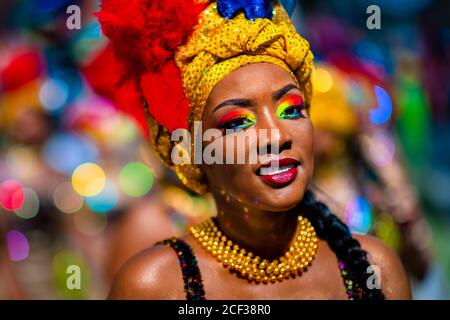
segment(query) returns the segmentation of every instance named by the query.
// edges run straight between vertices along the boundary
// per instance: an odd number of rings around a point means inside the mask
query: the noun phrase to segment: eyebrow
[[[249,106],[251,106],[255,104],[255,102],[254,100],[246,99],[231,99],[223,102],[216,106],[213,112],[214,112],[223,107],[230,105]]]
[[[213,111],[214,112],[223,107],[231,105],[246,106],[250,106],[255,105],[255,100],[251,99],[231,99],[223,102],[216,106]],[[282,88],[277,90],[272,93],[272,97],[273,101],[276,101],[283,97],[285,94],[294,89],[300,90],[296,84],[290,83]]]
[[[291,83],[284,87],[274,92],[273,91],[272,98],[275,102],[276,101],[283,97],[286,94],[290,91],[294,89],[300,90],[295,84]]]

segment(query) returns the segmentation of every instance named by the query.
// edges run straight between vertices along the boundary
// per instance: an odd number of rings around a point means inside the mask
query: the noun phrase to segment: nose
[[[258,120],[258,155],[263,156],[271,154],[277,155],[281,154],[282,151],[291,149],[293,140],[288,127],[283,124],[281,119],[278,118],[274,110],[269,107],[264,107],[261,111]]]

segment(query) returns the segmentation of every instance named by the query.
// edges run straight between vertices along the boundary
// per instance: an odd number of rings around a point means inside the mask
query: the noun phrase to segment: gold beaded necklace
[[[318,249],[318,240],[314,228],[306,218],[298,216],[298,230],[294,241],[284,255],[274,260],[263,259],[244,249],[235,244],[224,235],[219,229],[213,219],[209,219],[203,223],[191,227],[190,231],[204,249],[215,257],[217,261],[222,263],[225,267],[251,282],[253,281],[257,283],[261,282],[265,283],[278,281],[299,275],[310,265],[316,254]]]

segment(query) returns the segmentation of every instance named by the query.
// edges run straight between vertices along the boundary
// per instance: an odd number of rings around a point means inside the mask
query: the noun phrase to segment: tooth
[[[260,175],[268,175],[279,174],[285,172],[294,167],[294,165],[287,165],[289,166],[281,167],[282,168],[276,167],[262,167],[260,170]]]

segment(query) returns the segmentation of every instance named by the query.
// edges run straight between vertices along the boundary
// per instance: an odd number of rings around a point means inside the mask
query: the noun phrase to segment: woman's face
[[[213,149],[220,150],[223,163],[202,164],[201,168],[207,177],[210,188],[217,201],[237,201],[246,207],[269,211],[281,211],[291,209],[300,202],[311,177],[313,169],[313,147],[314,143],[313,128],[306,111],[306,107],[302,94],[291,75],[279,66],[269,63],[254,63],[239,68],[228,75],[216,85],[209,95],[202,118],[202,128],[204,133],[207,129],[217,129],[222,132],[214,140],[203,142],[204,153]]]

